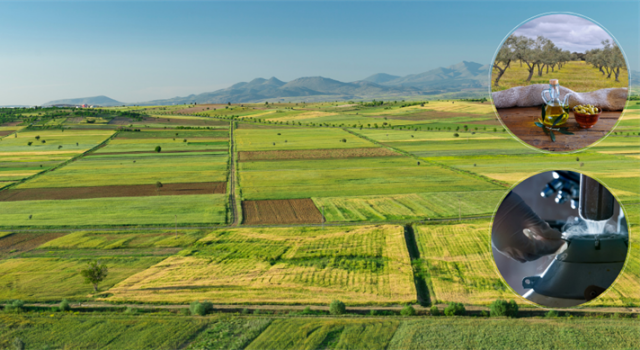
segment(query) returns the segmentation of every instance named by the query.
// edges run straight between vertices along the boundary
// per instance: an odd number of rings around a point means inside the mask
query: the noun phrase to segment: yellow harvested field
[[[260,113],[244,115],[243,116],[239,116],[240,119],[246,118],[250,118],[259,117],[276,113],[275,110],[273,110],[269,111]]]
[[[0,177],[7,177],[26,176],[30,176],[39,172],[40,171],[33,171],[29,172],[14,173],[4,172],[0,172]]]
[[[493,260],[490,239],[490,221],[478,224],[436,225],[417,226],[415,232],[423,269],[426,273],[432,302],[461,302],[467,304],[488,304],[498,298],[509,299],[514,298],[513,294],[502,280]]]
[[[529,172],[521,172],[499,173],[485,173],[478,171],[478,173],[484,176],[497,180],[512,183],[518,183],[533,175],[533,173]]]
[[[405,244],[403,227],[395,225],[375,226],[311,228],[267,228],[263,229],[247,228],[219,230],[213,232],[195,244],[197,251],[187,250],[125,280],[110,289],[111,296],[104,300],[111,301],[162,302],[189,302],[195,300],[207,300],[216,303],[239,304],[271,303],[282,304],[326,304],[337,298],[350,305],[416,302],[416,294],[409,255]]]

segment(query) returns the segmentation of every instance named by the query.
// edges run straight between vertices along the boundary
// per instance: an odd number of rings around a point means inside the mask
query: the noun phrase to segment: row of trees
[[[493,84],[498,86],[500,78],[504,75],[505,71],[510,67],[512,62],[519,61],[521,66],[525,64],[529,74],[526,81],[529,82],[536,71],[540,77],[546,67],[547,74],[550,68],[553,73],[556,69],[561,69],[564,64],[569,61],[573,60],[577,57],[569,51],[557,47],[551,40],[541,36],[534,39],[523,36],[510,35],[498,52],[493,67],[499,71]]]
[[[606,78],[611,78],[612,73],[614,74],[616,82],[619,82],[619,77],[621,69],[626,69],[626,65],[624,57],[619,47],[615,43],[608,40],[602,41],[603,47],[586,51],[585,56],[585,61],[593,65],[593,67],[598,68],[602,75],[606,75]]]

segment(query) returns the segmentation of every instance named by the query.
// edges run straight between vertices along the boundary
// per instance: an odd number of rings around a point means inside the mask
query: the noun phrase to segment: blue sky
[[[124,102],[135,102],[212,91],[259,77],[275,77],[287,81],[303,76],[324,76],[343,81],[355,81],[380,72],[398,75],[418,73],[442,66],[448,66],[464,60],[487,64],[505,35],[526,19],[551,10],[576,12],[594,19],[611,32],[626,53],[632,69],[640,70],[640,3],[636,1],[606,2],[475,1],[399,2],[294,2],[184,2],[119,1],[103,2],[0,2],[1,64],[3,68],[0,78],[0,105],[19,104],[40,104],[55,99],[105,95]]]

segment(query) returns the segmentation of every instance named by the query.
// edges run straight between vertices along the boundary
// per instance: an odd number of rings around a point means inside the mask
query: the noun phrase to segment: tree
[[[155,185],[156,187],[156,191],[157,193],[160,189],[161,187],[162,189],[163,185],[160,181],[157,181]]]
[[[160,153],[161,151],[161,146],[156,146],[155,148],[155,152]]]
[[[71,309],[69,303],[66,299],[63,299],[59,306],[59,310],[62,311],[69,311]]]
[[[516,302],[512,300],[508,302],[502,299],[498,299],[490,304],[490,316],[493,317],[507,316],[510,317],[518,317],[518,306]]]
[[[338,300],[333,300],[330,304],[330,314],[335,315],[340,315],[345,313],[346,311],[346,307],[344,303]]]
[[[498,70],[498,74],[494,82],[494,86],[498,86],[500,78],[502,77],[505,72],[510,66],[511,62],[514,58],[516,49],[515,45],[516,41],[516,35],[512,35],[507,38],[502,46],[499,51],[494,62],[493,67]],[[502,67],[499,65],[502,64]],[[424,106],[424,104],[421,105]]]
[[[108,274],[108,270],[107,266],[103,264],[98,261],[89,261],[87,268],[81,271],[81,275],[85,278],[85,283],[93,285],[95,293],[98,291],[98,284],[104,280]]]
[[[466,312],[464,305],[461,303],[452,302],[445,308],[444,313],[447,316],[454,316],[458,315],[461,316],[465,314]]]
[[[36,140],[39,140],[40,138],[39,134],[38,136],[35,137]]]
[[[412,316],[416,315],[416,311],[411,305],[407,305],[400,312],[402,316]]]

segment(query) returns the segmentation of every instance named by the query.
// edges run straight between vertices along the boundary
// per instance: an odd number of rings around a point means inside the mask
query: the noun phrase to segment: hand
[[[511,192],[505,199],[500,206],[495,217],[492,232],[492,243],[495,248],[505,255],[520,262],[533,261],[547,255],[556,254],[565,246],[565,242],[561,238],[561,233],[549,226],[547,222],[538,217],[528,205],[516,193]]]

